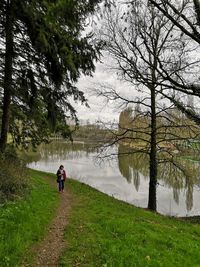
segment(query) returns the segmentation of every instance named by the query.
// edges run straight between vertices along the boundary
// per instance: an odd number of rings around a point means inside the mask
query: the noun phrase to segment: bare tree
[[[196,57],[199,52],[200,46],[200,4],[198,0],[187,0],[183,1],[171,0],[148,0],[149,4],[153,6],[174,24],[176,30],[179,35],[186,38],[193,48],[196,44],[196,49],[197,53],[192,56]],[[163,64],[159,64],[160,72],[163,77],[175,90],[181,92],[185,94],[192,95],[200,97],[200,93],[199,72],[199,64],[197,60],[195,68],[193,65],[193,73],[196,75],[196,79],[191,79],[191,75],[188,75],[187,71],[183,71],[183,73],[179,73],[179,75],[171,76],[167,69],[163,68]],[[200,124],[200,116],[198,111],[187,106],[181,101],[169,93],[168,95],[163,95],[166,97],[180,110],[189,118]],[[135,1],[129,1],[130,4]]]
[[[137,140],[142,143],[142,147],[130,150],[130,153],[140,152],[145,153],[149,156],[149,193],[148,208],[152,210],[156,210],[156,199],[157,169],[158,163],[170,162],[174,164],[173,160],[173,155],[170,148],[162,152],[160,144],[164,142],[174,143],[181,138],[185,139],[194,138],[198,135],[198,129],[195,124],[190,121],[182,120],[178,121],[171,111],[173,107],[170,103],[163,100],[163,95],[173,93],[173,88],[170,83],[166,83],[159,66],[164,65],[170,75],[178,75],[190,66],[196,63],[196,61],[190,60],[185,57],[185,53],[193,49],[189,46],[184,38],[176,35],[176,30],[173,23],[160,12],[152,6],[148,6],[148,1],[135,1],[127,6],[124,2],[120,9],[107,13],[105,25],[101,32],[101,38],[105,43],[105,49],[115,60],[115,66],[113,67],[117,72],[120,78],[132,85],[133,94],[129,97],[125,97],[114,89],[102,85],[96,92],[110,100],[118,102],[121,107],[131,105],[139,105],[141,109],[138,115],[133,116],[129,126],[119,125],[119,131],[113,131],[114,140],[110,143],[112,144],[129,140],[132,142]],[[183,132],[185,136],[181,135]],[[176,164],[180,169],[182,168]]]

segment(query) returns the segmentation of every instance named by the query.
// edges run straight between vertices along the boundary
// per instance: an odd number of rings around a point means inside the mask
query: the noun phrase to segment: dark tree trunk
[[[12,73],[13,53],[13,26],[12,5],[12,0],[8,0],[7,2],[6,11],[6,16],[5,33],[6,37],[5,38],[6,47],[5,56],[5,61],[4,82],[4,87],[3,106],[2,123],[1,128],[0,149],[2,152],[5,151],[6,146],[7,142],[7,138],[9,127],[10,107],[11,100],[12,80]]]
[[[156,202],[156,196],[157,176],[157,159],[156,140],[156,106],[155,99],[156,97],[155,92],[155,88],[156,87],[152,86],[151,91],[151,137],[150,144],[151,142],[150,152],[150,173],[149,190],[148,209],[155,211],[156,211],[157,207]]]

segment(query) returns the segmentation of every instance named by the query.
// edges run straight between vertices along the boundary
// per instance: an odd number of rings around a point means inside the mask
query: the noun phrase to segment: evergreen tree
[[[69,98],[73,97],[75,101],[81,101],[83,104],[86,100],[82,92],[78,90],[75,84],[82,73],[85,75],[91,75],[95,68],[94,61],[98,59],[100,45],[91,43],[93,36],[89,34],[85,36],[81,35],[85,25],[88,15],[93,13],[100,0],[56,0],[52,1],[44,0],[1,0],[0,21],[0,52],[1,56],[0,73],[1,113],[2,118],[1,129],[0,150],[5,151],[9,126],[14,139],[18,144],[23,143],[27,136],[33,140],[35,144],[47,137],[50,130],[56,129],[57,119],[61,123],[65,124],[65,114],[70,113],[76,120],[76,111],[70,103]]]

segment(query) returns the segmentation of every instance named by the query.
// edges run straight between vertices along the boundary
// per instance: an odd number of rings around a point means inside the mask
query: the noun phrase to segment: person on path
[[[58,170],[57,173],[57,175],[58,189],[60,193],[64,191],[64,183],[66,179],[66,173],[64,169],[64,167],[65,166],[61,165]]]

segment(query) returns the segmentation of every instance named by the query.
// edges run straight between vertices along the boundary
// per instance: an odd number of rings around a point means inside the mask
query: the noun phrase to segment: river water
[[[31,155],[28,167],[38,170],[55,173],[60,165],[63,164],[66,170],[68,176],[85,183],[103,192],[116,198],[127,202],[139,207],[147,207],[148,200],[149,180],[148,176],[149,174],[148,159],[146,155],[140,154],[136,154],[125,156],[118,156],[110,160],[99,161],[97,158],[98,150],[94,148],[94,145],[81,143],[75,143],[73,144],[62,141],[57,141],[50,144],[40,146],[37,153]],[[157,211],[162,214],[173,216],[189,216],[200,215],[200,177],[199,173],[200,167],[200,163],[187,160],[181,159],[181,163],[186,171],[184,174],[182,168],[178,169],[171,165],[167,164],[163,164],[159,167],[158,172],[157,201]],[[114,155],[127,149],[122,146],[111,148]]]

